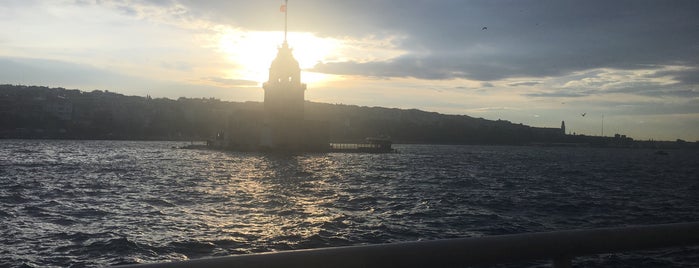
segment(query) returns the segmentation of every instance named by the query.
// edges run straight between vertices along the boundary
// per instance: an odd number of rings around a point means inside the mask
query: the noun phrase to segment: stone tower
[[[301,83],[301,71],[298,61],[293,57],[292,52],[285,40],[282,46],[278,49],[278,53],[276,57],[273,61],[269,70],[269,80],[263,84],[264,94],[264,107],[266,120],[303,120],[304,116],[304,97],[306,88],[306,84]]]
[[[286,14],[285,21],[284,41],[270,67],[268,81],[263,83],[264,95],[264,113],[260,128],[258,150],[287,151],[325,151],[329,149],[327,123],[323,122],[305,120],[304,112],[306,84],[301,83],[301,70],[298,62],[293,56],[286,39]],[[286,3],[281,11],[287,13]]]

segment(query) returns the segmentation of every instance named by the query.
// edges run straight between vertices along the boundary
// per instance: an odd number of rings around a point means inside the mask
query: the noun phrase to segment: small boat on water
[[[392,148],[392,142],[390,139],[377,137],[367,137],[363,143],[330,143],[330,152],[347,152],[370,153],[387,153],[396,152],[396,150]]]

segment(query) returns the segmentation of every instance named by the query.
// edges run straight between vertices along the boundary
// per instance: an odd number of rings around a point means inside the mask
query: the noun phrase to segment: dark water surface
[[[463,237],[583,228],[699,221],[699,156],[697,151],[669,151],[669,155],[657,155],[654,150],[622,149],[398,145],[399,154],[265,154],[172,149],[185,144],[173,142],[71,141],[0,140],[0,266],[93,266],[179,260],[269,251]],[[584,266],[644,267],[699,267],[699,248],[691,247],[626,254],[609,254],[576,259],[577,264]]]

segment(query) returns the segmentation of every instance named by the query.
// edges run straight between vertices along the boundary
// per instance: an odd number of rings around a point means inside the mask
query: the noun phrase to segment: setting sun
[[[231,29],[224,31],[218,41],[218,49],[225,54],[227,60],[237,67],[227,72],[228,78],[241,79],[262,82],[267,79],[270,64],[277,54],[277,49],[283,41],[283,34],[279,32],[247,31]],[[309,33],[290,32],[288,38],[288,42],[293,50],[293,54],[302,69],[307,69],[324,60],[338,50],[341,44],[339,40],[327,38],[321,38]],[[302,76],[303,81],[307,83],[318,83],[328,79],[328,75],[304,72]]]

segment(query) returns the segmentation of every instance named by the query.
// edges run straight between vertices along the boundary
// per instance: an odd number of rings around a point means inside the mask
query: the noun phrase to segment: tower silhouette
[[[298,62],[294,57],[287,41],[287,28],[288,6],[286,1],[281,11],[286,13],[285,20],[284,41],[278,49],[277,56],[271,63],[268,81],[262,84],[264,92],[264,117],[259,139],[259,149],[266,150],[318,151],[327,150],[329,145],[328,140],[327,123],[323,122],[305,120],[304,112],[306,84],[301,82],[301,70]]]
[[[301,70],[298,62],[293,56],[286,40],[278,50],[278,54],[273,61],[269,70],[269,78],[267,82],[263,83],[265,116],[267,120],[303,120],[304,116],[304,97],[306,88],[306,84],[301,83]]]
[[[215,147],[245,151],[326,151],[330,150],[328,130],[328,123],[323,121],[306,120],[304,113],[306,84],[301,82],[301,71],[298,61],[294,58],[292,51],[287,42],[287,14],[285,14],[285,21],[284,40],[270,66],[268,80],[261,85],[264,91],[264,102],[262,111],[249,111],[239,110],[229,116],[224,130],[220,131],[213,143]],[[288,13],[286,0],[280,11]]]

